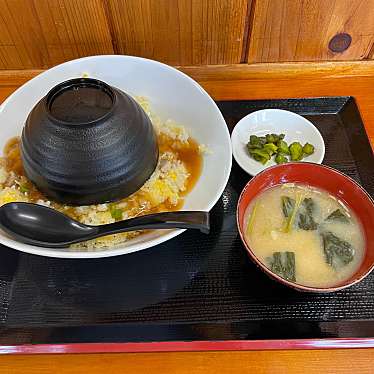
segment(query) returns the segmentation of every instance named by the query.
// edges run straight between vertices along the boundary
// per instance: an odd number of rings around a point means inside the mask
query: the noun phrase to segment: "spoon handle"
[[[180,211],[176,212],[166,212],[137,217],[100,226],[89,226],[97,229],[97,232],[95,236],[99,236],[123,232],[150,229],[169,229],[173,228],[190,229],[198,229],[204,233],[209,233],[210,228],[209,219],[209,213],[201,211]]]

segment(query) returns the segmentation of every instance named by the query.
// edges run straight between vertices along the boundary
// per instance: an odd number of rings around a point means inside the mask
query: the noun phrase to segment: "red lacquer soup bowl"
[[[250,180],[243,190],[238,201],[237,212],[237,222],[241,239],[251,259],[269,276],[283,284],[301,291],[320,292],[333,292],[350,286],[360,281],[370,273],[374,267],[374,201],[366,191],[352,179],[340,172],[327,166],[317,164],[300,162],[301,163],[289,163],[271,167],[260,173]],[[268,188],[284,183],[298,183],[322,189],[344,202],[356,215],[361,222],[365,237],[365,253],[363,261],[356,273],[350,278],[337,285],[331,287],[321,288],[306,286],[285,280],[266,267],[255,255],[247,243],[244,236],[244,217],[247,207],[254,198]]]

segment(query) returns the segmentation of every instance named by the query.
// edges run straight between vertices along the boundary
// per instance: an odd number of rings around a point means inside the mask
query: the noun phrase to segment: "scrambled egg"
[[[7,187],[3,188],[5,189],[0,190],[0,206],[6,204],[6,203],[17,202],[28,202],[28,198],[19,190],[15,188]],[[1,172],[4,172],[3,168]]]
[[[189,135],[186,129],[182,126],[170,121],[163,122],[150,111],[149,102],[143,98],[136,99],[150,117],[155,128],[156,134],[171,143],[170,150],[160,152],[158,165],[150,178],[140,189],[130,196],[116,203],[74,207],[63,205],[46,200],[41,194],[39,199],[30,199],[31,194],[28,189],[21,188],[26,179],[13,171],[7,172],[5,166],[6,162],[0,163],[0,206],[10,202],[31,202],[52,207],[83,223],[91,225],[99,225],[112,223],[117,220],[126,219],[151,212],[163,211],[167,207],[177,206],[184,191],[186,191],[189,174],[185,164],[178,157],[178,147],[188,146]],[[76,244],[71,247],[79,250],[93,249],[113,246],[138,235],[141,232],[130,232],[107,236]],[[29,185],[30,188],[36,188]]]

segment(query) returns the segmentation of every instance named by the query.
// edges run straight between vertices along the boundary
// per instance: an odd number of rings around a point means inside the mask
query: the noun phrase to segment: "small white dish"
[[[246,145],[249,141],[250,135],[263,136],[270,133],[281,134],[286,134],[284,139],[289,145],[293,142],[299,142],[303,145],[307,142],[315,146],[315,152],[302,160],[304,161],[321,164],[323,160],[325,152],[325,144],[322,136],[316,127],[310,121],[299,115],[289,111],[278,109],[264,109],[249,114],[241,119],[236,125],[232,133],[231,138],[233,153],[234,158],[241,168],[249,174],[253,176],[267,168],[276,164],[272,158],[265,166],[250,157],[247,151]]]

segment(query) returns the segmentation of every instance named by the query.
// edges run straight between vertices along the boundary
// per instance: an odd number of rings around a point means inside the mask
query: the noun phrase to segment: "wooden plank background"
[[[374,58],[374,0],[84,0],[0,0],[0,69],[34,69],[47,68],[68,60],[88,55],[117,53],[143,56],[179,66],[294,61],[359,60]],[[334,35],[345,32],[351,36],[353,42],[346,51],[339,53],[331,52],[328,48],[329,41]]]
[[[249,55],[248,62],[316,61],[329,60],[358,60],[370,57],[374,39],[374,0],[260,0],[256,4],[249,47]],[[328,45],[332,37],[340,33],[348,33],[352,39],[351,45],[345,52],[335,53],[329,50]]]
[[[112,42],[102,0],[0,0],[0,60],[2,69],[24,69],[49,67],[67,60],[89,55],[113,53]]]
[[[137,55],[159,60],[174,65],[198,65],[228,63],[240,63],[244,37],[244,30],[247,7],[252,1],[244,0],[125,0],[109,0],[107,8],[108,19],[111,26],[115,53]]]

